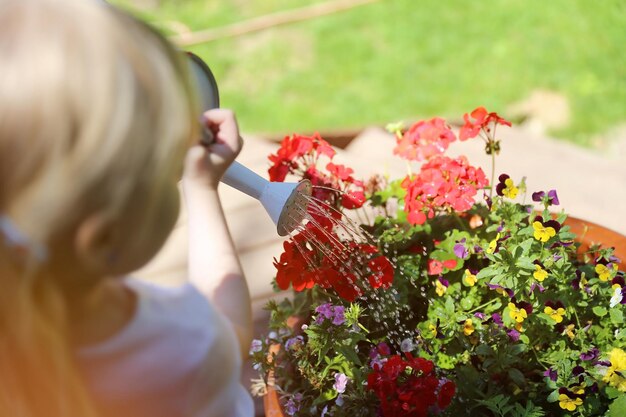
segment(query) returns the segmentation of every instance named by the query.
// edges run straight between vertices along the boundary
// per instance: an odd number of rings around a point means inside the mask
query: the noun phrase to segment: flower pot
[[[286,414],[283,412],[278,393],[273,386],[274,378],[272,372],[268,377],[270,383],[267,388],[267,392],[263,399],[264,399],[264,403],[265,417],[286,417]],[[300,317],[296,317],[292,316],[287,319],[287,326],[293,329],[302,325],[305,321]],[[280,345],[276,344],[269,347],[269,355],[278,353],[280,349]]]
[[[614,247],[616,256],[620,259],[619,265],[619,269],[623,271],[626,270],[626,236],[592,222],[572,217],[568,217],[564,224],[570,227],[572,233],[577,235],[576,241],[580,243],[579,252],[582,256],[593,244],[599,243],[604,247]],[[282,409],[278,393],[271,385],[268,385],[267,393],[264,398],[265,417],[287,417],[287,415]],[[291,317],[288,322],[289,327],[294,327],[299,326],[303,323],[302,319]],[[275,345],[270,348],[270,354],[278,352],[280,348],[280,345]],[[270,373],[269,377],[270,383],[273,382],[273,377]]]
[[[598,243],[605,247],[615,247],[615,255],[620,259],[619,266],[619,270],[626,271],[626,236],[607,228],[592,222],[572,217],[568,217],[564,224],[570,227],[572,233],[576,234],[577,240],[581,245],[579,249],[579,253],[583,253],[588,250],[591,245]]]

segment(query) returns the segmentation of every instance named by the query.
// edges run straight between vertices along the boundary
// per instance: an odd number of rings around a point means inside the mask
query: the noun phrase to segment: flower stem
[[[469,233],[470,231],[460,217],[458,213],[459,212],[453,211],[453,217],[454,217],[456,221],[463,230]]]
[[[492,198],[494,186],[495,176],[495,150],[493,145],[494,141],[490,138],[488,144],[491,156],[492,162],[491,172],[490,193],[489,197]]]
[[[489,305],[494,303],[494,302],[498,301],[498,298],[494,298],[490,300],[475,308],[467,312],[469,314],[470,314],[483,308]]]

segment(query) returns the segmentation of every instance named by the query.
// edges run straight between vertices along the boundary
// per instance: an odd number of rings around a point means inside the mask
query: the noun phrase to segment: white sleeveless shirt
[[[241,367],[240,349],[232,328],[191,283],[175,288],[164,287],[128,278],[127,285],[137,294],[137,303],[134,317],[120,332],[100,344],[81,347],[77,353],[78,363],[93,397],[106,416],[126,417],[250,417],[255,414],[251,396],[240,383]]]

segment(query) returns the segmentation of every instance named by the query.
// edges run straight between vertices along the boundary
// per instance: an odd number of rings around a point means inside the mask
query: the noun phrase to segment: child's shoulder
[[[191,284],[174,287],[167,287],[131,278],[125,282],[129,289],[134,292],[137,300],[133,319],[119,332],[103,342],[93,345],[81,347],[79,353],[80,357],[91,358],[114,356],[118,358],[122,355],[132,357],[135,353],[147,356],[161,357],[166,360],[170,357],[184,355],[201,360],[218,340],[224,329],[223,320],[202,294]]]
[[[234,333],[228,324],[192,283],[177,287],[166,287],[134,279],[127,279],[126,284],[136,294],[137,302],[134,317],[122,331],[102,343],[81,348],[78,352],[80,366],[94,395],[107,403],[123,402],[137,404],[141,409],[159,406],[157,411],[144,415],[197,415],[180,413],[181,408],[198,403],[200,408],[205,409],[221,406],[217,398],[226,397],[235,405],[249,402],[237,381],[241,365],[240,358],[234,353],[239,351]],[[163,402],[154,403],[154,398],[164,398]],[[217,415],[247,415],[230,413]]]

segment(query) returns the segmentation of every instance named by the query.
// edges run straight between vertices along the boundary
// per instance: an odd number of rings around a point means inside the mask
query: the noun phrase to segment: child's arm
[[[210,301],[232,324],[240,343],[242,356],[246,356],[252,337],[252,318],[249,292],[237,254],[225,220],[217,189],[220,178],[239,152],[242,144],[234,114],[230,110],[216,109],[205,113],[208,125],[215,134],[216,142],[207,148],[199,145],[192,147],[187,154],[182,184],[188,215],[189,253],[189,278]]]

